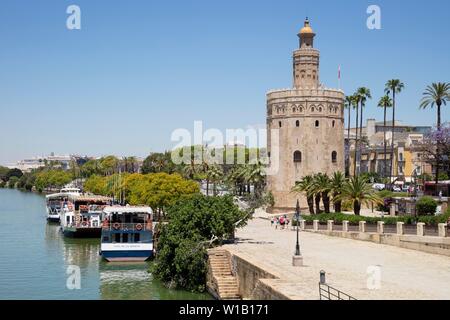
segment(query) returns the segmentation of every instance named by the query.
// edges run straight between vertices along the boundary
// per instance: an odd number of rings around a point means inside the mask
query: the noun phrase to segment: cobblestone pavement
[[[328,284],[358,299],[450,299],[450,257],[432,254],[385,245],[349,239],[339,238],[305,232],[300,232],[300,244],[304,262],[304,267],[292,267],[292,256],[295,250],[296,232],[290,229],[278,230],[271,226],[270,221],[257,216],[244,228],[239,230],[236,234],[239,240],[236,244],[226,246],[229,250],[246,258],[256,265],[277,276],[281,279],[271,282],[277,289],[295,299],[319,299],[318,286],[320,270],[325,270]],[[380,285],[378,289],[372,289],[378,285],[370,276],[367,269],[372,266],[380,266]]]

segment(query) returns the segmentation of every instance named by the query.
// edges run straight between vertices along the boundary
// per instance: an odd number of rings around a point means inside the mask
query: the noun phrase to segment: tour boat
[[[151,207],[125,206],[110,206],[103,209],[103,215],[101,241],[101,255],[108,261],[144,261],[153,256],[153,235],[152,212]]]
[[[101,236],[101,223],[103,210],[107,205],[111,204],[111,199],[107,197],[94,195],[82,194],[70,194],[68,197],[62,208],[61,219],[60,223],[63,234],[68,237],[81,238],[96,238]]]
[[[80,195],[80,189],[76,188],[64,188],[59,191],[61,192],[48,195],[46,197],[47,221],[52,222],[60,222],[60,220],[64,203],[66,203],[70,195]]]

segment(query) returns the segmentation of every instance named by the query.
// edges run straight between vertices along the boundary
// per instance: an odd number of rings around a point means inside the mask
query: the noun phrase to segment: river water
[[[45,197],[37,194],[7,189],[0,189],[0,299],[147,299],[156,300],[179,299],[212,299],[206,294],[197,294],[184,291],[167,289],[148,272],[149,263],[107,263],[99,255],[100,239],[74,239],[66,238],[61,234],[58,224],[50,224],[46,222]],[[81,277],[73,277],[79,269]]]

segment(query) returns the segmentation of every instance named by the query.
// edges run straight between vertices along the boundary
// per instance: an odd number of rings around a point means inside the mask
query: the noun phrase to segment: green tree
[[[362,142],[363,135],[362,137],[363,116],[363,112],[367,99],[371,99],[372,98],[371,93],[369,88],[364,87],[360,87],[357,91],[358,100],[360,105],[360,126],[359,128],[360,132],[359,136]],[[361,156],[362,150],[362,144],[360,141],[359,146],[359,157]]]
[[[311,215],[315,213],[314,210],[314,195],[312,187],[313,185],[314,179],[311,175],[307,175],[299,182],[293,187],[292,191],[298,193],[304,193],[307,199],[308,206],[309,208],[309,212]]]
[[[201,195],[182,198],[169,208],[167,214],[170,221],[168,224],[159,224],[157,246],[158,254],[152,267],[152,271],[155,277],[172,286],[194,291],[205,291],[207,266],[207,256],[206,249],[219,244],[225,239],[232,237],[236,227],[244,226],[249,216],[246,212],[240,211],[238,207],[234,204],[231,196],[221,197],[209,197]]]
[[[341,212],[342,206],[342,202],[339,198],[343,190],[346,180],[345,175],[338,171],[339,172],[334,172],[330,182],[330,193],[332,194],[334,207],[334,211],[338,213]]]
[[[416,208],[418,215],[434,215],[436,211],[437,207],[437,203],[433,198],[428,196],[424,196],[419,199],[416,204]]]
[[[375,191],[367,181],[363,178],[359,176],[355,176],[346,181],[343,187],[342,192],[337,198],[342,201],[347,201],[352,202],[355,215],[360,215],[361,205],[371,203],[379,204],[383,203],[382,199],[377,195]]]
[[[392,183],[392,178],[394,173],[393,170],[393,163],[394,147],[395,125],[395,117],[396,99],[396,95],[401,92],[404,88],[404,84],[398,79],[392,79],[387,81],[385,85],[385,92],[388,96],[391,92],[392,94],[392,129],[391,150],[390,167],[391,169],[389,183]]]
[[[344,107],[348,109],[348,120],[347,137],[349,152],[350,150],[351,142],[350,138],[351,116],[351,111],[352,107],[353,109],[355,108],[354,103],[355,99],[354,95],[349,95],[351,96],[347,96],[346,95]],[[349,175],[349,172],[350,162],[346,163],[346,174]]]
[[[386,140],[386,122],[387,108],[392,107],[392,101],[388,95],[386,95],[382,97],[378,103],[378,107],[382,107],[384,111],[383,133],[383,137],[384,157],[384,163],[383,178],[386,178],[387,174],[387,159],[386,155],[387,151]]]
[[[320,173],[314,176],[314,180],[313,189],[314,189],[316,194],[320,194],[324,207],[325,214],[326,213],[330,213],[330,197],[329,197],[331,190],[331,183],[329,178],[326,174]]]
[[[441,129],[441,106],[445,105],[450,99],[450,83],[432,83],[432,85],[427,87],[424,93],[421,101],[420,108],[424,109],[428,107],[433,108],[435,105],[437,108],[437,130],[440,131]],[[436,161],[436,165],[435,182],[437,187],[439,180],[440,154],[441,141],[437,141]]]
[[[18,183],[19,179],[17,176],[11,176],[8,181],[8,187],[11,188],[15,188],[17,183]]]

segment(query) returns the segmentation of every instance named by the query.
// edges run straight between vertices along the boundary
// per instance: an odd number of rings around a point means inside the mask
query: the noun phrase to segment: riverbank
[[[450,289],[447,285],[450,281],[448,270],[450,266],[450,257],[437,255],[379,244],[348,239],[330,237],[320,234],[300,232],[300,246],[304,261],[304,267],[292,267],[292,261],[296,240],[296,233],[290,230],[276,230],[269,222],[256,214],[244,229],[237,230],[237,243],[220,247],[230,253],[232,268],[238,277],[239,291],[244,299],[278,299],[319,300],[319,274],[321,270],[326,271],[326,280],[328,284],[358,299],[374,300],[379,299],[393,300],[398,299],[449,299]],[[372,267],[380,267],[380,288],[370,290],[367,285],[370,278],[368,271]]]

